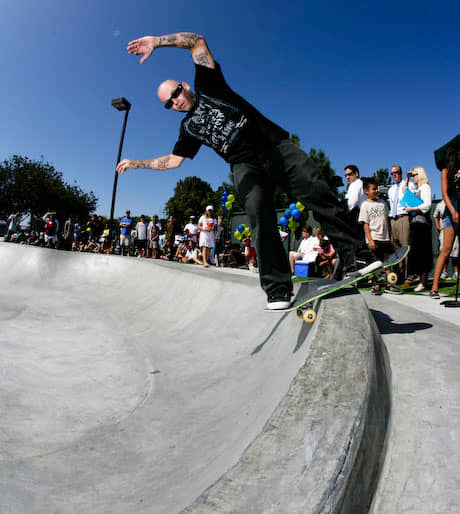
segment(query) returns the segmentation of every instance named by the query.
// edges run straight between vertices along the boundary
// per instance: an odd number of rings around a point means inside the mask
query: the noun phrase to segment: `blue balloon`
[[[280,224],[285,227],[289,224],[289,220],[284,217],[283,215],[280,220]]]
[[[300,218],[301,214],[300,210],[297,209],[297,208],[292,211],[292,217],[296,220]]]
[[[243,233],[244,229],[244,227],[241,223],[237,228],[240,233]]]
[[[224,211],[226,210],[225,202],[224,204],[223,202],[221,206]]]
[[[223,195],[222,194],[221,201],[221,202],[225,203],[227,201],[227,197],[226,197]]]
[[[291,212],[295,209],[297,209],[296,203],[292,203],[291,205],[290,203],[289,209]]]
[[[290,210],[286,210],[284,213],[284,217],[289,220],[291,218],[292,214]]]
[[[229,195],[230,194],[226,191],[224,191],[222,196],[226,198],[224,199],[227,199]]]

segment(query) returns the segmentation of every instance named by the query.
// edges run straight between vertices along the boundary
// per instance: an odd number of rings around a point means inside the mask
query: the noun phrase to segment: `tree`
[[[382,185],[386,186],[391,184],[391,179],[388,168],[379,168],[373,175],[373,177],[376,181],[378,185]]]
[[[174,216],[177,226],[184,226],[191,215],[199,216],[204,212],[207,205],[212,204],[216,209],[214,192],[209,184],[196,176],[192,176],[178,181],[174,190],[174,195],[166,202],[165,209],[167,216]]]
[[[75,184],[71,186],[64,181],[61,173],[56,170],[52,165],[44,161],[43,156],[40,161],[35,161],[23,156],[13,155],[10,159],[4,160],[0,167],[0,216],[4,217],[13,212],[18,212],[31,215],[31,220],[42,217],[45,212],[52,210],[56,212],[57,218],[62,220],[70,216],[86,219],[96,208],[98,200],[92,191],[87,193]]]

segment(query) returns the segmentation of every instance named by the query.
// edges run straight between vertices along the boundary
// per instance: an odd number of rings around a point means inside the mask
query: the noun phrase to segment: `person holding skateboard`
[[[161,83],[157,92],[159,98],[166,108],[186,115],[181,122],[179,137],[171,153],[154,159],[140,160],[123,159],[117,166],[117,173],[122,174],[129,168],[163,170],[178,168],[186,158],[194,158],[202,144],[213,148],[230,166],[234,185],[249,217],[259,262],[260,282],[268,298],[267,309],[282,309],[290,306],[292,290],[291,273],[288,259],[278,234],[273,200],[274,188],[278,185],[292,198],[307,206],[324,228],[340,255],[342,265],[336,271],[336,276],[341,274],[342,267],[351,268],[354,264],[354,254],[359,242],[339,210],[339,202],[322,177],[318,168],[308,155],[290,141],[288,132],[266,118],[250,104],[230,88],[225,79],[219,63],[215,61],[204,37],[193,33],[183,32],[162,36],[146,36],[129,42],[127,49],[130,54],[141,55],[140,63],[145,62],[157,48],[174,47],[190,50],[195,66],[194,93],[188,83],[170,79]]]

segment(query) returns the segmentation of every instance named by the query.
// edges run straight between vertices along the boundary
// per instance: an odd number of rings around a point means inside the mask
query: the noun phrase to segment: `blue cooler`
[[[295,264],[295,271],[294,273],[296,277],[308,277],[308,273],[309,263],[304,262],[300,261],[296,261]]]

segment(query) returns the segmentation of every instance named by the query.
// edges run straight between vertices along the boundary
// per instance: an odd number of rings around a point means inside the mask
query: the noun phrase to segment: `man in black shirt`
[[[353,265],[355,249],[359,242],[339,211],[339,204],[336,197],[325,182],[314,162],[301,150],[290,142],[288,132],[266,118],[255,108],[232,90],[226,83],[220,66],[214,59],[203,37],[192,33],[178,33],[165,36],[148,36],[129,42],[128,53],[142,56],[140,62],[144,62],[156,48],[172,46],[190,50],[196,67],[194,90],[185,82],[167,80],[158,86],[158,96],[167,109],[187,113],[181,123],[179,137],[171,154],[162,157],[146,160],[122,160],[117,167],[118,174],[122,174],[129,168],[141,168],[162,170],[178,168],[187,157],[193,159],[202,144],[211,147],[230,165],[234,184],[248,214],[257,252],[261,285],[268,297],[267,309],[286,309],[291,303],[292,284],[289,263],[278,233],[276,215],[273,203],[273,193],[277,185],[284,189],[292,201],[300,201],[310,209],[333,243],[346,267]]]

